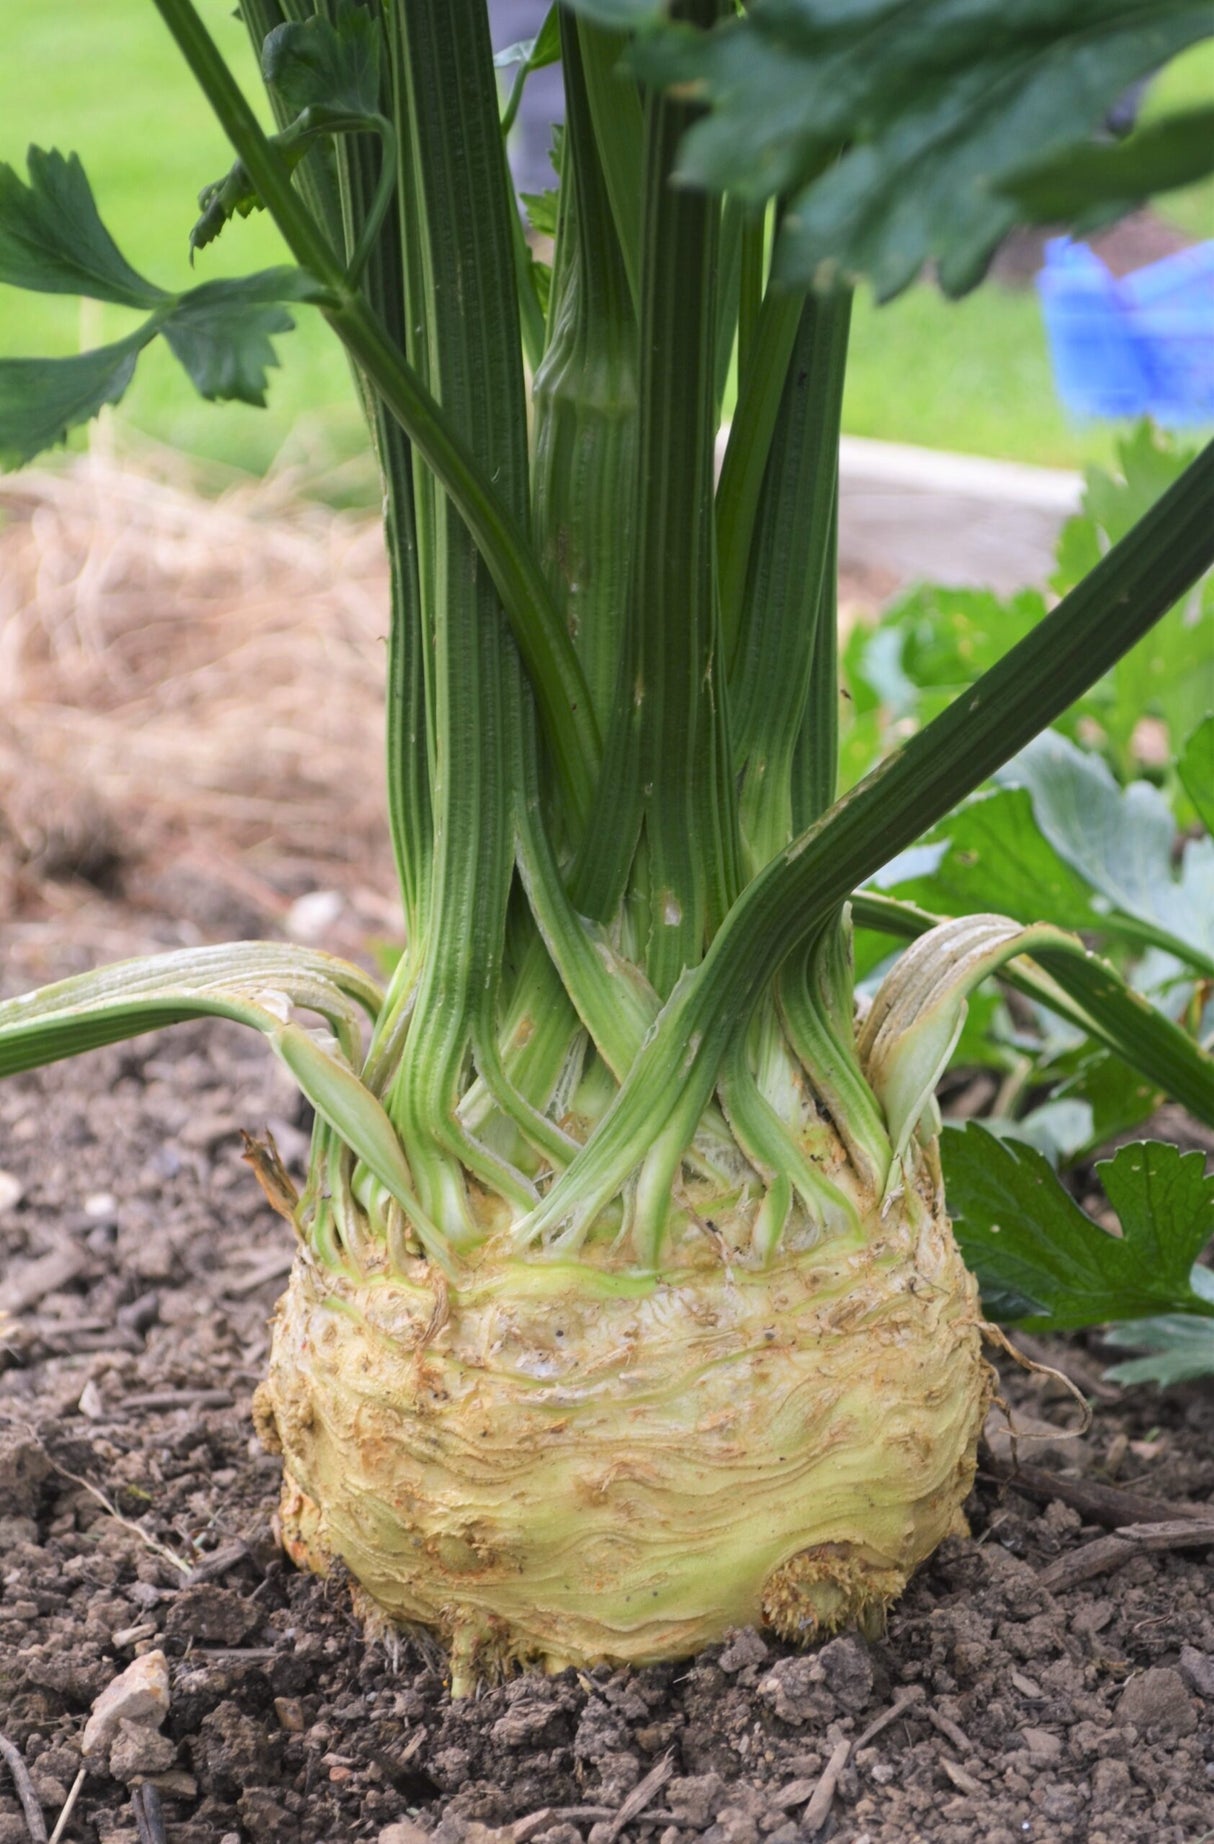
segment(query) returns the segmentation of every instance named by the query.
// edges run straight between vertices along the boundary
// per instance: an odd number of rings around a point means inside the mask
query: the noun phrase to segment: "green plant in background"
[[[1028,588],[1005,600],[987,591],[924,584],[895,600],[875,629],[855,627],[843,658],[850,713],[842,744],[844,766],[855,780],[898,740],[942,710],[1043,617],[1049,605],[1043,593]],[[1205,579],[1184,596],[1153,629],[1062,715],[1055,728],[1106,760],[1119,782],[1147,774],[1173,785],[1187,742],[1214,702],[1214,579]],[[1117,443],[1117,471],[1089,468],[1081,510],[1062,527],[1050,589],[1058,596],[1072,589],[1185,471],[1197,453],[1144,423]]]
[[[0,451],[21,460],[119,394],[144,343],[162,334],[205,395],[257,397],[289,302],[318,306],[351,355],[382,471],[393,599],[388,665],[388,796],[406,939],[385,991],[341,962],[269,943],[200,950],[71,979],[0,1007],[0,1071],[14,1071],[180,1018],[217,1012],[263,1031],[318,1115],[308,1181],[298,1197],[267,1143],[256,1156],[263,1183],[300,1238],[258,1413],[286,1460],[284,1526],[292,1553],[320,1568],[338,1555],[390,1616],[437,1627],[451,1646],[457,1690],[509,1664],[675,1656],[750,1620],[799,1636],[879,1611],[957,1518],[988,1393],[976,1295],[950,1234],[941,1186],[934,1087],[964,1024],[967,992],[1001,966],[1044,1005],[1214,1119],[1211,1059],[1064,930],[983,912],[924,929],[856,1017],[848,896],[1059,717],[1188,590],[1214,556],[1214,449],[1200,456],[1093,570],[924,729],[838,800],[834,548],[838,426],[853,279],[890,296],[930,260],[949,290],[973,286],[1015,212],[990,190],[1029,142],[1045,153],[1086,135],[1127,82],[1211,29],[1205,6],[1089,7],[879,0],[842,20],[825,0],[768,0],[743,18],[719,0],[584,0],[555,14],[515,74],[560,51],[568,106],[556,198],[531,207],[555,232],[550,273],[527,249],[509,185],[484,0],[409,0],[409,5],[244,3],[280,128],[264,136],[189,0],[155,0],[239,156],[203,196],[197,246],[258,206],[273,214],[298,267],[170,295],[131,271],[103,229],[79,165],[42,154],[0,184],[0,281],[126,302],[145,317],[121,345],[72,359],[0,366]],[[732,354],[739,398],[718,486],[712,456]]]
[[[1100,944],[1140,992],[1185,1029],[1203,1054],[1214,1037],[1214,714],[1214,578],[1192,590],[1048,731],[879,879],[884,895],[862,898],[856,908],[874,927],[857,944],[860,969],[878,968],[890,949],[889,932],[908,934],[977,908],[1046,919]],[[947,1194],[964,1254],[980,1278],[984,1308],[1006,1324],[1056,1331],[1118,1322],[1112,1341],[1145,1346],[1152,1354],[1115,1367],[1121,1380],[1169,1382],[1214,1371],[1210,1270],[1194,1263],[1211,1237],[1199,1154],[1185,1156],[1189,1188],[1159,1190],[1156,1172],[1181,1156],[1169,1146],[1125,1147],[1103,1173],[1126,1239],[1116,1244],[1077,1210],[1050,1166],[1079,1159],[1150,1118],[1165,1095],[1183,1095],[1198,1115],[1203,1105],[1178,1076],[1097,1039],[1022,987],[1018,1018],[989,990],[953,1053],[957,1066],[998,1072],[993,1115],[965,1129],[945,1127],[941,1144]],[[922,587],[899,599],[875,630],[854,632],[845,661],[855,717],[842,751],[856,771],[898,731],[919,727],[964,691],[1009,642],[1043,618],[1044,597],[1028,590],[1005,602],[986,592]],[[1120,475],[1092,469],[1082,510],[1061,532],[1053,588],[1064,594],[1183,472],[1195,457],[1144,425],[1120,446]],[[1128,1226],[1135,1218],[1177,1238],[1173,1257]]]

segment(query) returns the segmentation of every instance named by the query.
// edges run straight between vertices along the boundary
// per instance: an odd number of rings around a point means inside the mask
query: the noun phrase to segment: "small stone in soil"
[[[155,1650],[139,1657],[122,1673],[111,1681],[96,1699],[82,1737],[82,1752],[87,1756],[94,1756],[106,1751],[123,1721],[157,1728],[168,1712],[170,1693],[167,1661],[163,1652]]]

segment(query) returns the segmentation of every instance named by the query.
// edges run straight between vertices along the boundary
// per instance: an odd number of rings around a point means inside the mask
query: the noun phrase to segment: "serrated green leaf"
[[[1145,10],[1138,0],[869,0],[843,7],[838,0],[756,0],[746,15],[705,34],[671,29],[642,44],[640,68],[654,79],[696,84],[711,108],[684,143],[680,167],[684,179],[755,200],[790,195],[776,258],[776,275],[790,285],[827,286],[834,277],[868,278],[881,301],[900,293],[930,261],[946,294],[962,294],[979,282],[998,244],[1017,220],[1017,204],[995,188],[1023,164],[1026,147],[1042,157],[1081,147],[1128,85],[1214,29],[1206,0],[1160,0]]]
[[[104,406],[119,402],[131,380],[140,350],[154,337],[155,327],[149,324],[124,340],[102,348],[62,358],[0,360],[0,467],[7,469],[24,466],[65,439],[70,430],[91,420]]]
[[[1105,1373],[1107,1378],[1123,1385],[1150,1382],[1166,1387],[1214,1374],[1214,1324],[1208,1319],[1179,1314],[1159,1316],[1115,1327],[1106,1334],[1106,1342],[1112,1345],[1140,1350],[1149,1354],[1114,1365]],[[1194,1269],[1194,1280],[1208,1270]]]
[[[1012,199],[1025,220],[1045,224],[1094,224],[1124,214],[1152,196],[1198,182],[1214,172],[1214,108],[1204,106],[1148,123],[1120,142],[1092,143],[1043,160],[1035,159],[1005,175],[994,189]]]
[[[262,48],[262,71],[266,82],[279,94],[287,110],[297,113],[318,105],[356,115],[372,115],[379,109],[381,28],[372,12],[347,0],[332,21],[319,14],[304,20],[286,22],[268,33]]]
[[[141,309],[152,309],[165,299],[164,293],[135,271],[126,261],[102,223],[79,157],[31,147],[27,156],[28,186],[9,165],[0,164],[0,283],[43,293],[67,293]]]
[[[521,197],[530,228],[538,235],[554,238],[556,234],[559,205],[559,190],[554,188],[538,193],[521,193]]]
[[[197,195],[200,214],[190,231],[189,246],[192,260],[194,253],[207,247],[218,238],[225,226],[235,217],[246,218],[265,207],[242,161],[237,160],[222,179],[205,185]],[[292,171],[308,151],[313,138],[300,137],[293,145],[278,149]]]
[[[262,75],[281,100],[285,113],[294,112],[296,119],[270,140],[292,171],[316,143],[337,132],[349,132],[362,126],[383,130],[379,109],[381,77],[381,29],[373,15],[352,0],[345,0],[333,21],[321,15],[280,25],[267,34],[262,51]],[[211,244],[234,216],[247,217],[264,205],[242,160],[237,160],[222,178],[203,187],[197,198],[201,213],[190,234],[191,253]]]
[[[1207,717],[1187,739],[1178,764],[1180,778],[1208,834],[1214,835],[1214,714]]]
[[[207,282],[183,295],[160,326],[165,338],[204,399],[234,400],[264,406],[268,370],[279,365],[272,337],[290,331],[295,324],[283,301],[316,301],[324,294],[304,271],[283,267],[248,276]]]
[[[1160,1142],[1136,1142],[1096,1168],[1122,1226],[1120,1238],[1100,1228],[1073,1202],[1040,1153],[1026,1145],[997,1138],[972,1121],[963,1129],[946,1127],[940,1140],[948,1206],[963,1255],[979,1277],[986,1309],[1002,1320],[1041,1330],[1064,1330],[1180,1310],[1214,1316],[1214,1307],[1194,1290],[1189,1273],[1214,1232],[1214,1177],[1205,1176],[1203,1155]]]
[[[1044,597],[1036,590],[1024,590],[1006,599],[986,590],[920,586],[900,601],[887,619],[902,631],[901,670],[917,688],[936,687],[953,694],[985,672],[1012,645],[1028,634],[1047,613]]]
[[[1129,532],[1192,463],[1198,451],[1144,421],[1116,443],[1117,472],[1093,464],[1085,472],[1085,488],[1081,510],[1064,527],[1064,534],[1086,526],[1089,536],[1087,545],[1071,567],[1061,561],[1050,580],[1052,589],[1063,595],[1080,581],[1095,560]]]

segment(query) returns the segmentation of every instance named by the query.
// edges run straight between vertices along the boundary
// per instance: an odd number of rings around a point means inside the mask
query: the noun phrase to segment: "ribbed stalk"
[[[832,527],[838,463],[838,442],[850,301],[844,296],[830,299],[809,298],[803,306],[769,450],[759,513],[753,536],[730,693],[730,715],[734,761],[742,778],[741,823],[751,874],[791,840],[794,828],[793,755],[815,679],[825,704],[837,698],[833,621],[834,612]],[[816,731],[821,714],[815,709],[808,722]]]
[[[735,823],[722,764],[718,703],[725,695],[718,643],[713,496],[715,413],[716,286],[721,212],[716,201],[671,184],[679,144],[691,118],[687,104],[665,96],[647,101],[642,249],[641,388],[635,554],[630,608],[635,669],[630,678],[639,715],[648,881],[647,972],[660,994],[668,994],[683,968],[697,963],[733,897]],[[696,25],[711,24],[719,13],[716,0],[689,0],[680,14]]]
[[[793,753],[791,783],[793,833],[802,833],[834,803],[837,791],[839,728],[839,685],[837,588],[838,478],[832,486],[829,514],[823,536],[824,557],[815,627],[815,649],[810,673],[809,686]]]
[[[773,434],[801,318],[801,298],[796,294],[767,292],[761,309],[744,386],[739,392],[717,489],[717,523],[721,617],[726,660],[732,662],[742,617],[742,608],[751,546]]]
[[[635,308],[639,311],[641,227],[643,118],[639,91],[626,66],[627,39],[625,35],[600,28],[584,18],[578,18],[577,28],[588,111],[624,266]]]
[[[615,691],[627,604],[633,514],[632,489],[636,465],[637,329],[627,271],[592,130],[578,24],[563,12],[561,26],[566,112],[561,200],[548,345],[535,379],[534,533],[537,550],[584,670],[600,729],[605,731]]]
[[[386,777],[390,831],[404,916],[406,944],[415,945],[420,937],[427,904],[433,837],[427,709],[427,637],[418,558],[417,495],[421,487],[413,468],[410,442],[362,367],[352,361],[351,368],[375,446],[383,488],[384,534],[389,563],[391,608],[386,682]],[[375,138],[350,135],[313,148],[297,170],[294,182],[317,222],[348,259],[361,240],[379,182],[385,151]],[[406,352],[405,275],[401,249],[401,212],[390,212],[379,230],[362,275],[362,290],[387,333],[394,336],[402,355]],[[241,11],[259,59],[267,34],[286,22],[301,23],[319,14],[333,21],[339,12],[334,0],[245,0]],[[339,1194],[334,1212],[316,1214],[318,1228],[328,1222],[352,1254],[361,1211],[342,1209]],[[330,1177],[341,1162],[340,1147],[322,1123],[314,1155],[316,1168]],[[385,35],[382,51],[381,112],[394,119],[390,49]],[[407,945],[395,986],[406,990],[411,1005],[415,963]],[[398,1008],[391,998],[376,1037],[390,1036]],[[273,89],[268,94],[281,128],[289,116]]]
[[[477,1233],[464,1193],[461,1165],[521,1203],[527,1188],[459,1127],[455,1110],[467,1079],[474,1040],[488,1042],[496,1027],[496,1001],[513,857],[511,741],[506,724],[519,667],[494,584],[464,523],[444,494],[423,488],[423,524],[433,535],[424,578],[431,603],[430,643],[434,834],[430,898],[424,923],[414,1015],[388,1105],[406,1146],[423,1206],[459,1241]],[[397,79],[409,131],[401,183],[406,243],[421,259],[411,313],[420,308],[428,381],[450,421],[493,475],[498,493],[521,526],[528,520],[526,430],[512,244],[492,60],[481,0],[415,0],[393,13]]]
[[[375,443],[384,491],[385,538],[390,568],[391,616],[389,631],[386,712],[386,757],[389,822],[408,940],[418,936],[427,899],[433,834],[426,701],[426,640],[418,554],[417,489],[409,440],[384,404],[367,373],[355,363],[354,374]],[[338,137],[332,149],[320,147],[300,165],[300,189],[315,215],[348,258],[360,243],[377,189],[385,150],[367,135]],[[371,308],[404,355],[406,351],[405,276],[401,245],[401,213],[391,211],[379,229],[362,277],[362,288]],[[301,22],[319,12],[333,20],[339,11],[333,0],[270,0],[253,0],[266,14],[280,6],[285,17]],[[387,35],[383,40],[381,110],[390,121],[395,117]],[[252,29],[252,14],[246,4],[245,15]]]

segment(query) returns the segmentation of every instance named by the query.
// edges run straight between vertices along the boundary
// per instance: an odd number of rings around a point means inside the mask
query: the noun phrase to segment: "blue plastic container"
[[[1045,264],[1037,279],[1058,392],[1068,411],[1081,418],[1119,418],[1149,416],[1164,427],[1214,422],[1214,242],[1188,249],[1117,279],[1088,246],[1057,238],[1046,245]]]

